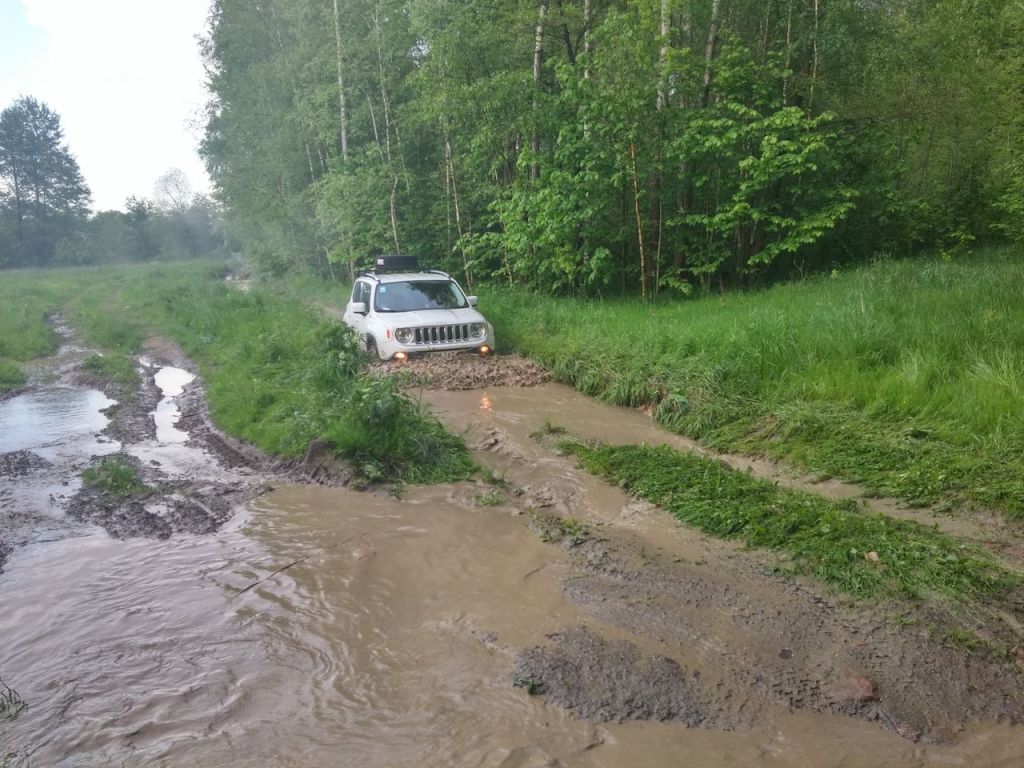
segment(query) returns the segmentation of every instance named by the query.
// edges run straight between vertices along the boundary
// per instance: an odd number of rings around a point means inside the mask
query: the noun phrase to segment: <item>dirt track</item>
[[[444,388],[487,382],[487,391],[468,391],[439,410],[454,432],[467,431],[480,460],[505,478],[494,515],[516,515],[553,549],[552,561],[568,556],[568,569],[561,581],[562,592],[592,623],[562,627],[540,645],[507,647],[484,627],[480,638],[509,658],[505,685],[521,687],[589,720],[655,719],[725,730],[758,726],[779,708],[862,718],[912,741],[949,742],[971,721],[1020,723],[1024,718],[1021,672],[1009,661],[945,645],[927,626],[938,615],[915,609],[908,624],[893,621],[906,607],[858,603],[836,597],[814,584],[778,575],[775,558],[676,527],[661,512],[595,480],[528,435],[550,417],[535,405],[503,407],[498,383],[541,384],[546,376],[524,361],[446,355],[400,367],[422,388]],[[119,404],[97,445],[121,444],[115,454],[135,469],[151,491],[126,499],[112,499],[94,490],[81,489],[54,501],[71,519],[0,517],[0,558],[15,545],[77,534],[79,522],[102,526],[113,538],[208,534],[218,529],[240,507],[277,483],[345,484],[351,474],[315,440],[303,461],[279,463],[220,433],[208,418],[202,382],[196,379],[176,399],[187,444],[162,445],[153,415],[162,398],[153,374],[164,366],[193,369],[180,350],[163,338],[147,343],[142,388]],[[100,458],[60,463],[23,450],[0,455],[0,479],[47,478],[54,489]],[[535,400],[549,402],[555,392],[566,401],[552,405],[609,434],[626,430],[623,412],[560,390],[538,390]],[[467,506],[491,490],[484,486],[454,489]],[[61,377],[74,376],[74,366],[60,365]]]

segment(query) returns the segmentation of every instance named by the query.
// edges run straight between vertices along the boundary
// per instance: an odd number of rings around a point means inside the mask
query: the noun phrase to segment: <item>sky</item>
[[[174,168],[184,170],[195,192],[209,192],[209,181],[196,150],[202,133],[202,115],[207,96],[196,36],[203,34],[210,0],[0,0],[0,110],[22,95],[38,98],[61,116],[67,146],[75,157],[93,194],[93,210],[123,209],[127,196],[153,198],[156,178]]]

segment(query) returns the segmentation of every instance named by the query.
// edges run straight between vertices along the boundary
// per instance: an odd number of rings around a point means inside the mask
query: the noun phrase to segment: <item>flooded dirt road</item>
[[[34,509],[74,532],[18,542],[0,576],[0,678],[18,690],[29,706],[13,720],[0,720],[0,765],[11,766],[565,766],[985,766],[1018,768],[1022,754],[1023,732],[1004,723],[1014,717],[1012,689],[918,637],[922,653],[891,639],[873,616],[770,573],[768,561],[673,525],[661,514],[594,480],[527,436],[545,421],[625,436],[635,414],[574,401],[574,393],[550,389],[424,394],[452,426],[466,429],[482,460],[506,475],[506,485],[469,484],[407,489],[402,497],[283,482],[279,474],[225,460],[183,434],[197,421],[173,413],[193,389],[173,395],[188,376],[160,365],[163,397],[149,395],[151,435],[112,442],[104,434],[103,398],[84,390],[79,430],[12,448],[59,465],[59,446],[82,440],[66,467],[76,471],[100,453],[129,455],[204,505],[217,484],[234,488],[230,518],[203,532],[178,527],[165,536],[131,535],[63,517],[66,499],[22,492],[37,471],[56,478],[52,465],[3,475],[4,508]],[[930,652],[959,681],[988,686],[972,693],[943,684],[942,676],[917,666]],[[16,419],[27,403],[0,402],[0,419]],[[615,721],[631,712],[670,718],[670,722]],[[71,478],[60,493],[69,498],[78,490]],[[879,687],[868,695],[855,685],[864,680]]]

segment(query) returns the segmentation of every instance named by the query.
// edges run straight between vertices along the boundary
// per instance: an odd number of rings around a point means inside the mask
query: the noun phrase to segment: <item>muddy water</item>
[[[6,538],[10,544],[20,544],[70,535],[77,527],[63,515],[64,502],[80,485],[79,474],[90,456],[110,454],[118,449],[118,444],[100,435],[108,420],[100,411],[114,402],[97,390],[60,386],[48,386],[0,402],[0,452],[6,472],[0,475],[0,539]]]
[[[30,706],[13,722],[0,722],[0,752],[10,765],[52,766],[160,765],[241,766],[725,766],[1020,766],[1021,731],[988,727],[962,735],[956,747],[920,747],[864,721],[774,709],[756,728],[727,732],[651,723],[593,725],[555,708],[511,685],[512,660],[521,648],[544,643],[548,634],[581,622],[609,638],[631,639],[651,653],[660,647],[585,615],[562,596],[569,565],[563,550],[541,542],[508,505],[492,507],[475,504],[476,487],[413,488],[401,499],[316,487],[283,487],[256,500],[213,535],[117,541],[94,529],[86,536],[19,549],[0,578],[0,677],[19,690]],[[624,512],[616,492],[572,478],[555,463],[522,456],[530,440],[508,445],[523,458],[506,463],[529,467],[553,497],[568,489],[576,504],[630,525],[655,526],[648,511]],[[480,421],[525,434],[548,418],[571,427],[564,412],[545,400],[539,411],[498,391],[466,401]],[[608,413],[582,413],[581,422],[622,432]]]
[[[180,411],[174,399],[183,393],[185,387],[195,379],[194,375],[180,368],[166,366],[159,369],[154,376],[155,383],[160,390],[163,396],[154,413],[154,419],[156,431],[156,441],[165,444],[186,442],[188,438],[187,433],[174,427],[180,417]]]
[[[753,730],[725,733],[665,724],[589,725],[509,685],[512,649],[542,641],[546,633],[584,619],[561,598],[562,555],[533,537],[507,511],[464,504],[465,489],[418,490],[402,501],[334,489],[284,488],[253,503],[250,511],[213,536],[120,542],[97,535],[20,553],[0,581],[0,670],[31,705],[16,721],[0,725],[0,745],[19,756],[13,764],[71,766],[127,765],[410,766],[662,766],[683,755],[688,766],[798,766],[1019,765],[1018,734],[1008,729],[973,736],[955,750],[925,750],[858,720],[779,713],[773,723]]]

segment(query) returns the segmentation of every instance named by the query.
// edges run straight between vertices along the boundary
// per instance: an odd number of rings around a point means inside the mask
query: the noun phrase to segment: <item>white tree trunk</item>
[[[342,157],[347,163],[348,157],[348,118],[347,114],[343,67],[343,54],[340,13],[338,0],[333,0],[335,36],[336,41],[337,76],[338,84],[340,117],[340,140]]]

